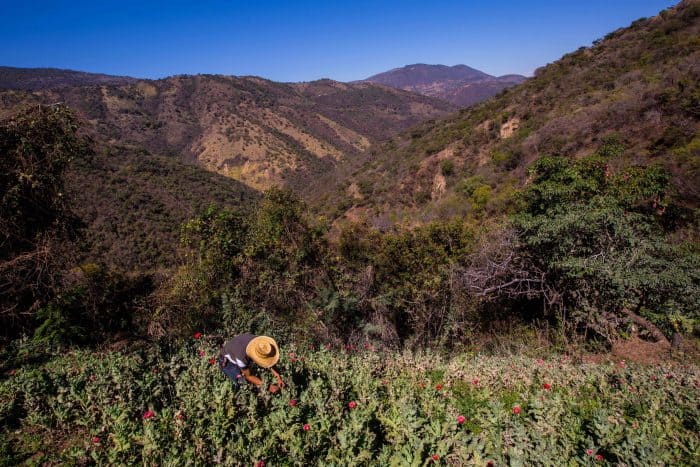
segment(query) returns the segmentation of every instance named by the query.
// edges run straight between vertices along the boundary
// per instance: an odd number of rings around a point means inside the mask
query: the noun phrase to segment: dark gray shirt
[[[228,360],[235,364],[240,368],[246,368],[250,363],[250,359],[246,353],[246,348],[250,341],[255,338],[255,335],[249,334],[242,334],[235,337],[224,344],[222,351],[222,355]]]

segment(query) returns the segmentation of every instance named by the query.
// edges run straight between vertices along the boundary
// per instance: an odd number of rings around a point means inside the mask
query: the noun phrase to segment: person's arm
[[[269,367],[270,370],[275,377],[277,381],[277,385],[281,388],[284,388],[285,384],[280,375],[274,368],[275,367]]]
[[[243,368],[241,371],[244,377],[248,382],[257,386],[261,386],[263,382],[262,381],[259,377],[252,375],[249,368]]]

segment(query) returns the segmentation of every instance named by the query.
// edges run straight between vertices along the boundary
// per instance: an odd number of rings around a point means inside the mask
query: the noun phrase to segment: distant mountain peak
[[[97,73],[92,73],[66,69],[48,68],[23,68],[4,66],[0,66],[0,89],[38,90],[91,85],[122,85],[134,83],[139,80],[126,76],[115,76]]]
[[[472,105],[496,94],[501,90],[512,85],[518,84],[526,79],[524,76],[512,74],[499,77],[493,76],[474,68],[461,64],[451,66],[439,64],[430,64],[416,63],[397,68],[371,76],[366,81],[442,99],[457,105],[464,106]]]

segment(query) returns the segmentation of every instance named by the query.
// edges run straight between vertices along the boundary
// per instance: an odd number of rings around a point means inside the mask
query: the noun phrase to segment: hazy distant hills
[[[264,189],[273,185],[305,186],[309,179],[362,152],[372,144],[388,138],[397,132],[428,119],[445,116],[455,108],[443,101],[366,82],[348,84],[327,80],[305,83],[279,83],[255,77],[239,77],[216,75],[176,76],[159,80],[136,80],[129,78],[127,84],[103,84],[109,77],[78,74],[82,82],[71,86],[50,86],[30,94],[7,91],[0,93],[1,114],[29,102],[63,102],[76,110],[99,141],[124,145],[162,155],[176,155],[184,160],[197,162],[200,166],[242,182],[256,189]],[[58,83],[54,69],[42,79],[38,70],[28,70],[26,82],[21,79],[8,86],[14,89],[32,87],[38,83]],[[22,70],[13,69],[11,74],[15,79],[23,75]]]
[[[473,105],[497,94],[504,89],[526,81],[526,77],[514,74],[496,77],[465,65],[446,66],[441,65],[414,64],[390,70],[370,77],[364,81],[382,84],[388,86],[442,99],[462,107]]]
[[[74,86],[97,85],[122,85],[137,82],[136,78],[109,75],[52,68],[21,68],[0,66],[0,89],[39,90]]]

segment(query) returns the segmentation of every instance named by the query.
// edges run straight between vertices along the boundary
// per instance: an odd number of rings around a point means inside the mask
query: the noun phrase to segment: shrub
[[[441,163],[440,167],[442,175],[446,177],[450,176],[454,174],[454,161],[450,160],[445,160]]]

